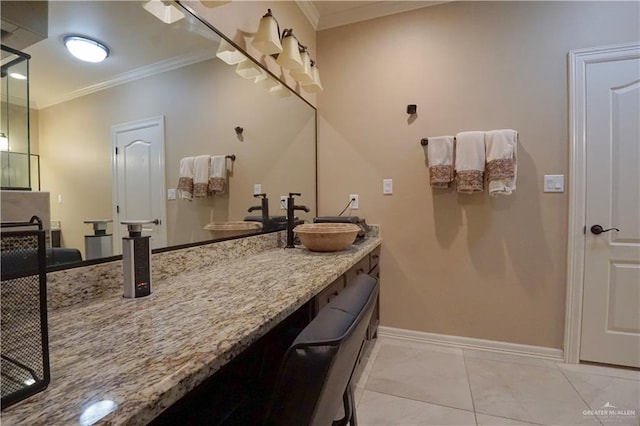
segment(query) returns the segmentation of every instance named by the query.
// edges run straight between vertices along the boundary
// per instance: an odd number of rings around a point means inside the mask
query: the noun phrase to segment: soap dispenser
[[[122,242],[124,277],[124,281],[123,294],[125,298],[137,298],[147,296],[151,294],[152,281],[151,266],[151,251],[150,236],[142,236],[142,225],[154,223],[159,224],[158,220],[136,220],[132,221],[124,221],[120,224],[126,225],[129,233],[128,237],[123,237]]]

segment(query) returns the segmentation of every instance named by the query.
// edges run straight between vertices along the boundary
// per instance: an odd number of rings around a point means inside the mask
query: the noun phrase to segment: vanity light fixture
[[[305,91],[313,93],[318,93],[323,91],[323,87],[321,83],[318,67],[316,61],[311,61],[311,65],[313,78],[313,82],[308,85],[302,85],[302,87]]]
[[[88,62],[96,63],[101,62],[109,56],[109,49],[103,44],[91,39],[82,36],[74,35],[69,35],[64,38],[64,43],[66,47],[72,55],[81,60]]]
[[[27,78],[26,76],[20,73],[16,72],[13,72],[9,73],[9,76],[15,79],[20,80],[26,80]]]
[[[224,62],[230,65],[234,65],[244,61],[247,59],[245,55],[237,49],[224,39],[221,39],[219,47],[215,55]]]
[[[278,23],[272,14],[271,9],[268,9],[268,12],[261,18],[258,30],[252,42],[254,48],[264,55],[282,54],[283,48],[280,39],[280,32]]]
[[[260,71],[252,61],[248,59],[238,64],[236,69],[236,73],[246,79],[254,79],[260,75]]]
[[[314,82],[312,69],[311,66],[311,60],[308,52],[306,46],[301,53],[302,65],[301,69],[293,70],[290,73],[291,76],[302,85],[308,85]]]
[[[142,5],[144,9],[163,22],[167,24],[171,24],[177,22],[185,17],[184,13],[175,6],[171,4],[166,5],[162,0],[151,0]]]
[[[278,84],[270,89],[269,88],[269,93],[277,97],[282,98],[288,97],[292,94],[291,93],[285,86],[280,83],[278,83]]]
[[[276,63],[283,68],[291,70],[297,70],[303,67],[302,59],[300,53],[300,48],[298,40],[294,35],[292,29],[285,29],[283,32],[282,42],[283,50],[278,56]]]
[[[8,138],[4,132],[1,132],[0,135],[0,151],[8,151],[9,149],[9,142]]]
[[[255,84],[267,90],[271,89],[272,88],[278,84],[278,83],[265,72],[261,70],[261,74],[255,79]]]

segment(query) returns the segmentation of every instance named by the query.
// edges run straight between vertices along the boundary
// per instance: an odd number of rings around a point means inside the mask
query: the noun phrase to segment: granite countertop
[[[320,291],[381,243],[380,237],[372,237],[339,253],[314,253],[300,247],[295,249],[270,248],[261,252],[166,277],[155,283],[152,295],[141,299],[124,299],[119,296],[111,296],[55,310],[49,314],[49,331],[51,366],[51,383],[47,389],[3,411],[1,419],[3,425],[34,425],[111,424],[144,425],[212,374]],[[96,413],[102,409],[113,410],[101,419]]]

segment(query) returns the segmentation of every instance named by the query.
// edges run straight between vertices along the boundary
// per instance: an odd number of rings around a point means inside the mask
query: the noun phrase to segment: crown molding
[[[31,106],[36,108],[41,109],[76,98],[120,85],[143,78],[169,71],[196,63],[204,61],[215,57],[215,50],[210,49],[190,53],[165,60],[116,75],[115,77],[105,81],[78,89],[59,97],[41,102],[36,107],[31,100]]]
[[[318,26],[320,17],[319,12],[310,0],[296,0],[296,3],[311,24],[314,30],[318,31]]]
[[[365,2],[361,5],[353,8],[322,16],[317,29],[318,31],[368,20],[427,7],[447,3],[452,0],[447,0],[443,1],[385,1]]]

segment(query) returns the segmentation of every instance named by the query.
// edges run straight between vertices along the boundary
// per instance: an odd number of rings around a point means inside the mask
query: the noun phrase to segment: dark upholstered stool
[[[363,346],[367,328],[373,311],[379,289],[378,280],[366,274],[361,274],[345,289],[320,311],[316,317],[307,325],[294,341],[285,354],[266,412],[265,425],[289,425],[344,425],[349,423],[353,426],[357,425],[353,394],[352,377]],[[337,421],[333,421],[342,403],[344,406],[345,417]]]

